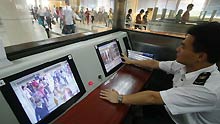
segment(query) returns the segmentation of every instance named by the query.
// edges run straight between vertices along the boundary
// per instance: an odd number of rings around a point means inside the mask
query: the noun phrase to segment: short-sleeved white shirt
[[[72,10],[71,6],[66,6],[64,7],[63,8],[63,16],[65,16],[65,19],[66,25],[73,25],[73,14],[74,14]]]
[[[160,68],[168,73],[174,74],[173,83],[173,88],[167,90],[161,91],[160,90],[160,94],[165,104],[165,107],[168,112],[173,120],[178,124],[220,124],[220,73],[216,64],[212,65],[212,66],[195,71],[194,72],[186,73],[185,68],[185,66],[175,61],[169,61],[165,62],[160,62],[159,65]],[[193,84],[197,77],[204,72],[210,72],[211,74],[207,80],[206,81],[204,85],[199,85]]]

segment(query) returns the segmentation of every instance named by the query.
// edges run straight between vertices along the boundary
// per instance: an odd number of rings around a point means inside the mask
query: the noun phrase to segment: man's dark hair
[[[207,53],[208,58],[208,62],[212,63],[216,63],[219,62],[220,58],[220,48],[218,44],[219,44],[220,40],[220,23],[216,22],[208,22],[210,23],[206,23],[194,26],[188,29],[187,34],[189,34],[193,36],[195,40],[194,39],[193,46],[194,52],[203,52]]]
[[[128,13],[131,13],[132,11],[132,9],[130,9],[129,8]]]
[[[142,9],[141,8],[140,13],[144,13],[144,9]]]

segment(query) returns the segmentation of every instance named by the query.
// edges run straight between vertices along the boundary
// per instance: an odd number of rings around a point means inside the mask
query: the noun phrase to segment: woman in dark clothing
[[[129,8],[128,13],[126,16],[126,21],[127,25],[126,23],[126,28],[130,28],[131,25],[129,24],[132,22],[132,18],[131,13],[132,15],[132,9],[130,9]]]
[[[141,16],[144,12],[144,9],[141,9],[140,13],[136,16],[136,24],[142,24],[142,21]],[[141,29],[141,26],[137,25],[135,25],[135,29]]]
[[[147,19],[148,15],[148,11],[146,11],[145,14],[145,16],[144,14],[142,21],[143,19],[143,24],[147,25],[148,21]],[[143,26],[145,29],[146,31],[146,26]]]

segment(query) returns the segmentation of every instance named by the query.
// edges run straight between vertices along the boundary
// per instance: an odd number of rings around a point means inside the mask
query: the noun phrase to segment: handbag
[[[52,18],[51,22],[53,25],[57,25],[56,24],[55,18]]]
[[[38,21],[38,23],[43,26],[43,21],[39,16]]]

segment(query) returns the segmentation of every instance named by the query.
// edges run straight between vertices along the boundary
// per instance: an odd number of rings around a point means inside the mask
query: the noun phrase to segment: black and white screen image
[[[19,100],[24,110],[31,122],[32,123],[36,123],[43,119],[44,118],[57,108],[66,102],[78,93],[80,92],[80,90],[77,84],[75,79],[68,62],[67,61],[63,61],[61,62],[60,62],[42,69],[13,81],[10,84]]]
[[[100,53],[102,59],[106,70],[106,72],[108,72],[116,66],[120,64],[121,63],[122,63],[121,57],[120,54],[119,48],[116,41],[114,41],[99,47],[98,49]]]

